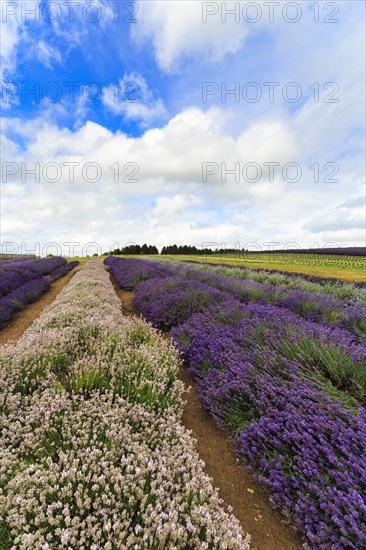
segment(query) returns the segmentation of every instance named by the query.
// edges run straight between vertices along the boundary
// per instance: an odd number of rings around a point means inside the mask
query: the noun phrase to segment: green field
[[[262,253],[250,253],[240,258],[236,255],[188,255],[136,256],[132,255],[120,256],[126,258],[134,258],[149,259],[157,261],[164,261],[164,259],[198,261],[204,263],[218,264],[223,263],[230,265],[252,268],[271,269],[291,272],[295,272],[322,277],[332,277],[349,281],[366,282],[366,256],[344,256],[331,254],[327,255],[321,254],[296,254],[270,253],[266,254]],[[85,262],[88,258],[78,257],[71,259]],[[101,257],[102,261],[106,256]]]
[[[245,255],[245,258],[239,258],[233,255],[183,256],[158,256],[162,259],[167,258],[178,260],[192,260],[215,264],[221,263],[252,268],[272,269],[293,272],[297,272],[322,277],[334,277],[344,280],[353,281],[366,282],[366,257],[362,256],[321,255],[317,254],[263,254],[254,253]]]

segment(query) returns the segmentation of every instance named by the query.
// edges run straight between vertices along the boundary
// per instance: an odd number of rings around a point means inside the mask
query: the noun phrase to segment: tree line
[[[220,255],[234,254],[239,258],[252,254],[286,254],[329,254],[338,255],[361,256],[366,256],[366,247],[328,248],[298,249],[266,250],[251,250],[232,248],[200,248],[190,245],[174,245],[163,246],[160,255],[208,255],[213,254]],[[149,245],[145,244],[141,245],[136,244],[132,244],[121,248],[117,248],[105,253],[105,255],[159,255],[159,249],[154,245]]]
[[[109,255],[158,255],[159,252],[156,246],[152,245],[143,244],[143,245],[132,244],[121,248],[117,248],[107,253]]]
[[[177,245],[175,244],[171,245],[163,246],[160,255],[209,255],[209,254],[244,253],[244,249],[240,251],[236,249],[206,248],[197,248],[196,246],[188,245]],[[121,248],[117,248],[106,253],[106,255],[158,255],[159,253],[158,248],[154,245],[149,245],[145,244],[141,245],[136,244],[132,244]]]

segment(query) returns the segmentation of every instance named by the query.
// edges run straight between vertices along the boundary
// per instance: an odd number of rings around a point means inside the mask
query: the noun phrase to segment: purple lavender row
[[[26,305],[35,301],[45,292],[51,288],[51,283],[43,277],[31,280],[25,283],[6,295],[6,297],[0,299],[0,325],[10,319],[15,313]]]
[[[328,327],[306,320],[286,309],[281,309],[271,305],[249,304],[243,305],[229,294],[199,282],[176,276],[161,279],[155,278],[137,283],[135,303],[140,312],[156,327],[163,330],[168,330],[185,322],[194,314],[205,310],[213,304],[219,304],[218,311],[223,321],[235,323],[230,330],[231,338],[235,334],[240,346],[244,342],[246,333],[253,333],[256,326],[256,338],[247,345],[254,346],[264,342],[287,358],[304,364],[304,373],[312,372],[330,382],[336,388],[341,388],[359,399],[362,403],[366,404],[366,345],[358,342],[356,337],[348,331],[341,328]]]
[[[208,263],[210,267],[214,266],[223,267],[226,269],[239,269],[249,273],[262,273],[270,275],[282,275],[286,277],[292,277],[301,279],[313,283],[318,283],[324,285],[339,285],[340,279],[333,277],[322,277],[299,272],[260,268],[250,268],[243,266],[224,263],[215,263]],[[366,282],[358,281],[347,281],[347,283],[357,288],[366,288]],[[194,260],[182,260],[182,263],[191,264],[203,265],[202,262]]]
[[[353,389],[359,391],[365,373],[357,380],[348,379],[348,393],[339,391],[337,386],[338,376],[344,385],[347,375],[365,366],[366,347],[353,343],[346,331],[317,326],[278,308],[253,304],[241,305],[233,300],[209,308],[192,316],[187,322],[172,331],[173,336],[196,378],[201,399],[218,424],[234,434],[238,453],[245,461],[255,467],[258,477],[272,492],[272,501],[301,532],[306,534],[309,549],[358,549],[366,546],[366,411],[351,395]],[[365,399],[365,393],[358,393],[358,397]]]
[[[28,304],[35,301],[45,292],[49,290],[53,281],[63,276],[79,264],[77,261],[68,263],[62,258],[47,259],[47,262],[37,263],[33,271],[19,269],[15,276],[14,271],[10,270],[13,276],[12,283],[20,282],[17,287],[7,292],[5,296],[0,297],[0,325],[7,321],[18,311]],[[50,275],[49,279],[39,276],[35,270],[47,275],[50,270]],[[28,264],[33,260],[25,260]],[[59,260],[63,260],[62,264]],[[60,266],[55,268],[58,264]]]
[[[287,290],[280,285],[265,284],[249,280],[238,280],[211,273],[199,271],[179,265],[166,265],[161,263],[137,259],[121,259],[109,256],[104,262],[110,266],[111,271],[122,288],[129,290],[133,289],[139,281],[150,279],[169,277],[174,274],[206,284],[229,294],[244,303],[252,302],[266,304],[271,304],[281,308],[285,308],[311,321],[329,326],[345,328],[361,338],[366,338],[366,311],[364,307],[353,305],[346,306],[340,301],[330,296],[316,294],[300,290]]]
[[[54,281],[62,277],[79,265],[79,261],[72,261],[54,270],[50,275],[52,281]]]
[[[6,296],[12,291],[29,281],[36,279],[49,274],[67,263],[66,259],[61,257],[57,257],[53,258],[48,258],[32,260],[24,260],[13,262],[13,261],[8,265],[0,265],[0,296]]]
[[[160,279],[156,277],[149,280],[142,281],[136,285],[136,292],[135,303],[138,309],[144,316],[149,321],[156,327],[163,330],[168,330],[172,327],[182,323],[195,313],[204,309],[209,305],[226,301],[231,298],[228,294],[197,281],[188,280],[178,276],[173,276]]]
[[[366,309],[360,306],[352,305],[345,306],[342,302],[330,296],[315,294],[301,290],[286,290],[280,285],[274,285],[261,283],[250,280],[237,280],[206,272],[202,272],[181,266],[177,266],[175,270],[177,274],[203,282],[221,290],[228,292],[243,303],[254,302],[264,304],[271,304],[281,308],[286,308],[308,320],[330,326],[345,328],[362,338],[366,338]]]
[[[165,277],[174,273],[167,265],[145,260],[123,259],[110,256],[103,261],[105,265],[109,266],[111,272],[122,289],[127,290],[133,290],[138,282],[156,277],[161,278]]]
[[[19,260],[15,261],[10,264],[2,265],[0,266],[0,270],[4,270],[11,269],[15,267],[20,268],[24,267],[30,270],[34,270],[41,275],[46,275],[58,267],[67,263],[66,259],[62,257],[52,257],[50,258],[27,259]]]

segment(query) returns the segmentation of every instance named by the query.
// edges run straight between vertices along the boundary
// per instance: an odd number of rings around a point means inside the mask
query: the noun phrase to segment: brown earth
[[[229,435],[218,428],[209,414],[201,405],[199,396],[193,376],[183,367],[180,372],[180,378],[187,388],[184,397],[186,402],[184,408],[182,420],[185,427],[189,429],[196,440],[196,447],[200,457],[206,464],[205,471],[212,478],[213,482],[225,504],[232,507],[233,513],[240,522],[245,532],[250,532],[253,550],[294,550],[302,548],[302,541],[299,535],[283,522],[281,515],[270,506],[269,499],[269,494],[254,478],[250,472],[243,470],[242,462],[235,456]],[[112,282],[118,296],[121,300],[124,314],[128,316],[141,316],[134,305],[134,292],[121,290],[112,275]],[[171,339],[170,334],[164,334],[164,338]]]
[[[40,314],[43,310],[53,302],[57,296],[70,280],[75,272],[79,268],[76,268],[53,283],[50,290],[44,294],[36,301],[28,305],[22,310],[20,311],[0,329],[0,345],[8,343],[17,340]]]

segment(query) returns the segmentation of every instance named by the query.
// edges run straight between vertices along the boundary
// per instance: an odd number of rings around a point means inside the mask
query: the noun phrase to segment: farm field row
[[[289,285],[287,280],[285,284],[279,284],[275,277],[270,284],[259,282],[255,280],[224,276],[219,273],[189,264],[174,264],[136,260],[119,260],[113,256],[105,260],[112,268],[119,283],[126,288],[133,288],[139,280],[176,276],[187,280],[187,287],[189,287],[188,281],[207,284],[210,288],[227,293],[242,302],[247,303],[251,302],[272,305],[290,310],[313,322],[324,324],[328,326],[346,328],[360,338],[366,337],[366,314],[364,288],[359,294],[364,300],[356,300],[358,293],[357,288],[328,285],[329,289],[338,289],[338,299],[328,293],[322,295]],[[296,283],[300,284],[300,279],[296,277]],[[357,293],[352,295],[352,290]],[[193,282],[190,288],[194,288]]]
[[[289,265],[295,264],[309,266],[324,266],[344,268],[364,269],[366,260],[365,256],[344,255],[328,253],[330,254],[321,254],[317,253],[313,254],[309,253],[280,253],[274,252],[262,253],[250,252],[239,258],[247,261],[253,261],[258,262],[267,261],[276,262]],[[227,254],[228,259],[233,255]]]
[[[52,257],[54,258],[13,260],[4,260],[0,261],[0,326],[11,319],[17,312],[21,310],[27,305],[35,301],[44,293],[50,290],[52,282],[64,276],[75,268],[79,262],[75,261],[68,263],[63,257]]]
[[[348,257],[321,255],[315,255],[310,260],[307,254],[292,256],[288,254],[279,256],[278,254],[274,255],[248,255],[243,258],[240,258],[228,255],[212,255],[203,257],[199,256],[164,256],[167,258],[178,260],[188,260],[199,261],[209,264],[227,264],[233,266],[245,267],[259,269],[276,270],[301,273],[314,276],[327,277],[332,277],[348,281],[361,282],[366,282],[366,257],[349,257],[353,259],[346,262]]]
[[[172,331],[175,340],[197,382],[202,401],[219,426],[231,433],[237,449],[245,464],[250,463],[261,481],[271,490],[273,502],[307,539],[307,547],[316,549],[347,548],[358,549],[366,546],[366,461],[366,348],[362,334],[334,326],[334,319],[305,319],[307,312],[303,307],[302,316],[287,307],[255,302],[255,293],[243,300],[236,285],[245,282],[226,279],[228,293],[220,280],[220,289],[212,275],[203,282],[199,271],[196,279],[187,277],[172,271],[172,266],[154,262],[110,258],[106,260],[122,288],[136,288],[136,305],[140,312],[157,327]],[[359,329],[365,321],[364,311],[360,308]],[[346,310],[342,303],[336,325]]]
[[[285,289],[294,290],[300,290],[316,294],[332,296],[347,305],[361,305],[366,306],[366,282],[351,282],[343,281],[333,278],[327,278],[297,273],[291,273],[283,271],[275,270],[254,269],[243,267],[231,266],[224,264],[219,265],[197,262],[166,259],[158,259],[157,261],[175,266],[191,267],[195,270],[220,275],[227,278],[241,280],[249,280],[274,286],[279,285]]]
[[[297,255],[291,258],[291,254],[277,255],[256,254],[256,256],[246,255],[243,259],[233,255],[213,255],[204,256],[198,255],[183,255],[143,256],[143,259],[163,261],[167,260],[180,261],[191,261],[200,262],[206,265],[226,264],[230,266],[245,267],[252,269],[261,269],[282,271],[292,273],[300,273],[306,275],[330,278],[335,278],[346,281],[355,282],[366,283],[366,257],[362,256],[356,257],[352,256],[318,255],[314,255],[311,261],[307,258],[308,254]],[[76,257],[71,260],[76,260],[82,263],[89,260],[84,257]],[[123,258],[129,258],[142,259],[141,256],[127,255]],[[104,255],[99,258],[103,260],[109,256]],[[348,263],[346,258],[352,258]]]
[[[249,549],[249,540],[233,516],[224,511],[217,494],[204,472],[190,435],[181,423],[183,385],[178,379],[180,359],[177,351],[143,320],[126,318],[121,311],[120,303],[101,261],[95,260],[87,263],[17,342],[0,347],[1,368],[0,373],[2,422],[1,451],[1,485],[0,501],[4,520],[1,526],[2,548],[36,549],[57,548],[91,549],[134,548],[144,549],[187,548]]]
[[[205,462],[205,471],[212,479],[213,486],[218,488],[220,497],[224,500],[225,504],[232,507],[232,512],[251,537],[251,550],[277,550],[282,547],[288,550],[298,550],[303,547],[304,539],[288,524],[284,523],[282,515],[269,502],[269,491],[257,481],[251,471],[243,468],[241,463],[235,453],[230,435],[217,426],[209,412],[202,406],[200,397],[194,377],[188,370],[186,364],[182,363],[179,376],[184,385],[182,422],[186,428],[190,430],[196,442],[196,447],[200,457]],[[135,305],[135,291],[122,290],[111,273],[111,280],[122,305],[122,309],[125,315],[135,318],[142,318]],[[171,343],[172,339],[170,332],[163,332],[162,336]]]
[[[45,308],[52,304],[58,295],[69,282],[76,272],[76,270],[73,270],[52,283],[51,289],[38,298],[35,302],[27,305],[16,313],[11,319],[0,327],[0,345],[6,344],[18,340],[30,326],[39,316]]]

